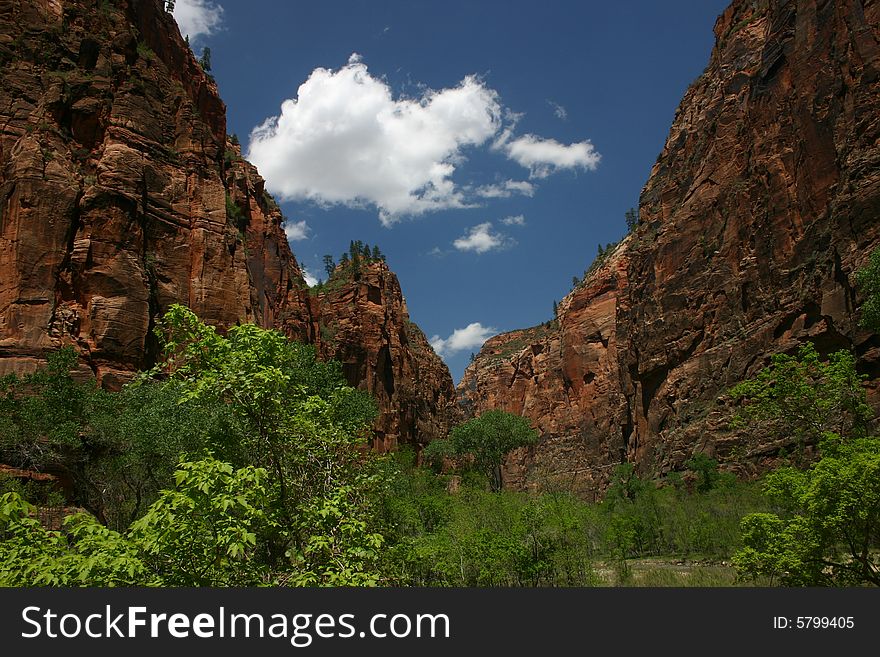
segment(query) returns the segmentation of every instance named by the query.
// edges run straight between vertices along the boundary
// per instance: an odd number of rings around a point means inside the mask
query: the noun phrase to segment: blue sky
[[[712,26],[727,0],[531,2],[371,2],[367,0],[311,3],[262,0],[178,0],[175,15],[197,51],[211,47],[213,72],[228,108],[228,131],[236,134],[281,204],[297,260],[316,277],[324,277],[322,255],[343,253],[353,238],[379,246],[399,278],[412,318],[434,342],[458,382],[470,355],[488,335],[541,323],[551,317],[553,301],[561,299],[594,258],[598,244],[616,241],[625,233],[624,212],[634,205],[665,140],[676,108],[688,85],[705,69],[713,42]]]

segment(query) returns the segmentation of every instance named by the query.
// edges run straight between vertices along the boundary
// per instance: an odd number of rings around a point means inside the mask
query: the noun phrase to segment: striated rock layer
[[[379,446],[426,441],[445,432],[447,406],[455,397],[450,375],[408,316],[396,277],[382,265],[369,268],[360,280],[312,298],[281,227],[283,216],[254,168],[242,159],[237,145],[227,140],[225,110],[213,79],[202,70],[159,0],[130,0],[111,3],[91,0],[0,0],[0,373],[29,371],[37,367],[46,351],[68,344],[76,347],[84,369],[109,388],[118,387],[138,369],[152,365],[158,355],[152,325],[171,303],[184,303],[209,322],[223,327],[250,320],[316,344],[322,356],[342,358],[349,382],[376,393],[382,414],[377,424]],[[321,338],[321,327],[338,326],[333,342]]]
[[[813,341],[823,353],[846,347],[858,354],[861,370],[870,376],[869,397],[879,407],[880,339],[858,327],[859,294],[853,276],[880,238],[880,4],[848,0],[735,0],[715,24],[716,44],[706,71],[690,88],[679,107],[666,144],[640,197],[640,224],[589,277],[560,304],[559,319],[550,326],[506,334],[489,340],[459,385],[459,396],[471,414],[498,407],[528,415],[545,437],[535,452],[514,454],[507,466],[507,480],[513,486],[560,485],[591,495],[602,490],[612,466],[627,459],[647,475],[678,469],[695,451],[708,453],[746,474],[769,464],[781,445],[728,431],[726,389],[765,366],[774,352],[794,352],[802,341]]]

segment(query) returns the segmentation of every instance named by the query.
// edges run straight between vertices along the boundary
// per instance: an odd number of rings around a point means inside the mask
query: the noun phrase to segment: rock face
[[[238,146],[227,140],[225,110],[213,79],[202,70],[159,0],[96,2],[92,0],[0,0],[0,373],[35,369],[46,351],[70,344],[77,348],[84,369],[108,387],[118,387],[138,369],[152,365],[158,354],[151,327],[172,302],[185,303],[206,321],[224,327],[244,320],[283,329],[293,336],[316,343],[322,355],[343,357],[350,383],[378,392],[382,416],[378,422],[381,444],[427,440],[443,432],[447,403],[455,398],[450,374],[409,321],[397,279],[384,266],[326,298],[311,298],[282,229],[283,216],[253,166],[242,160]],[[320,327],[339,325],[338,338],[332,345],[321,339]]]
[[[715,24],[716,45],[705,73],[690,87],[678,110],[666,144],[640,197],[640,225],[561,303],[557,323],[492,338],[465,374],[458,393],[471,413],[497,407],[524,413],[543,432],[544,441],[533,453],[517,453],[508,461],[507,481],[514,486],[557,483],[589,495],[600,492],[613,465],[627,459],[646,475],[677,469],[695,452],[705,452],[746,473],[767,465],[780,446],[727,431],[727,388],[765,366],[774,352],[794,352],[800,343],[812,340],[823,353],[846,347],[858,354],[861,370],[870,376],[869,399],[879,407],[880,339],[858,327],[859,294],[853,277],[880,240],[880,4],[857,1],[779,0],[735,0]]]
[[[301,315],[287,316],[288,306],[283,307],[281,323],[288,332],[316,345],[321,356],[341,361],[344,374],[349,384],[369,390],[378,403],[382,413],[375,425],[374,447],[381,452],[392,449],[402,442],[422,446],[434,437],[445,437],[449,424],[457,418],[455,389],[447,367],[436,355],[421,330],[410,319],[398,280],[382,261],[376,260],[362,265],[357,276],[336,274],[324,286],[308,291],[307,310],[310,323],[303,325]],[[302,313],[301,307],[294,302],[294,311]]]

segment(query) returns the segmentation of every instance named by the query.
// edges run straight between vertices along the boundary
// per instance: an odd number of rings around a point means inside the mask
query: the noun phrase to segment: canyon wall
[[[389,447],[399,442],[423,443],[443,433],[455,394],[449,372],[409,319],[397,279],[383,264],[370,267],[363,276],[322,295],[309,290],[283,232],[281,212],[254,168],[241,158],[239,147],[227,138],[225,108],[213,78],[201,68],[160,0],[0,0],[0,323],[0,373],[33,371],[49,350],[72,344],[79,354],[83,374],[91,373],[104,387],[119,388],[136,370],[151,366],[160,354],[152,326],[171,303],[184,303],[205,320],[222,328],[249,320],[315,344],[322,356],[340,358],[350,383],[375,393],[380,405],[376,447]],[[322,339],[321,327],[337,327],[334,341]]]
[[[646,476],[678,469],[696,452],[706,453],[745,475],[773,464],[781,443],[727,427],[732,405],[725,390],[768,364],[772,353],[794,353],[803,341],[812,341],[823,355],[843,347],[857,353],[860,370],[869,376],[869,400],[879,406],[880,339],[858,326],[860,297],[853,277],[880,240],[880,4],[855,0],[735,0],[715,23],[716,44],[705,72],[693,83],[679,106],[666,143],[640,196],[640,224],[561,302],[557,319],[546,325],[489,339],[459,384],[459,396],[468,414],[498,407],[528,416],[544,436],[535,450],[517,452],[507,461],[506,482],[515,487],[566,487],[588,496],[600,494],[614,465],[629,460]]]

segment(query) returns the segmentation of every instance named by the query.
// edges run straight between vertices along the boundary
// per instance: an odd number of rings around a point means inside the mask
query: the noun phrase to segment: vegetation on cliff
[[[742,576],[790,585],[880,585],[880,560],[876,551],[880,548],[880,438],[869,437],[870,423],[874,416],[866,401],[862,376],[857,375],[855,357],[845,350],[830,354],[828,362],[821,362],[814,347],[808,343],[802,346],[797,357],[780,354],[756,378],[738,385],[733,392],[749,402],[739,416],[768,423],[788,438],[792,453],[791,464],[767,475],[764,490],[780,509],[777,513],[751,513],[742,520],[743,547],[733,558]],[[815,462],[804,453],[817,446],[820,459]]]
[[[223,336],[183,307],[175,306],[157,329],[163,346],[162,363],[115,394],[73,378],[74,355],[70,349],[51,354],[47,368],[27,377],[8,376],[2,381],[3,460],[21,468],[58,473],[67,507],[64,521],[50,528],[39,520],[40,510],[61,501],[52,486],[23,486],[15,479],[3,479],[0,501],[0,583],[7,585],[149,585],[172,586],[320,585],[585,585],[634,582],[627,560],[673,554],[712,559],[725,559],[738,544],[737,523],[746,511],[771,512],[753,486],[704,476],[711,484],[694,486],[679,478],[660,488],[638,478],[630,466],[621,466],[605,502],[589,505],[564,492],[540,495],[497,490],[498,464],[509,450],[533,442],[536,436],[524,419],[497,411],[455,427],[449,443],[461,457],[454,475],[414,466],[410,451],[381,457],[365,449],[375,405],[369,396],[344,384],[338,363],[317,361],[313,348],[252,325],[235,326]],[[694,583],[719,577],[704,572]]]
[[[3,419],[13,440],[4,446],[3,458],[31,468],[60,470],[70,477],[69,501],[91,512],[69,515],[60,530],[46,530],[30,516],[34,509],[12,490],[0,501],[0,581],[8,585],[120,585],[137,583],[163,585],[357,585],[378,583],[377,559],[383,536],[377,531],[375,505],[379,480],[374,456],[360,448],[377,410],[371,397],[344,384],[339,363],[317,361],[313,347],[292,342],[279,333],[247,324],[234,327],[223,337],[182,306],[172,307],[158,331],[164,342],[164,362],[116,395],[72,379],[70,353],[54,356],[47,371],[21,380],[13,376],[3,379]]]
[[[796,584],[847,585],[877,582],[880,440],[866,437],[868,416],[853,360],[839,353],[823,363],[808,346],[796,357],[785,356],[738,389],[747,402],[740,416],[792,422],[803,430],[785,466],[760,482],[739,481],[701,453],[687,461],[688,470],[656,481],[641,478],[631,463],[617,465],[603,501],[589,504],[564,491],[533,493],[498,490],[498,465],[509,450],[531,444],[536,436],[523,418],[496,411],[453,428],[450,439],[430,452],[457,456],[452,473],[417,467],[411,450],[381,457],[365,449],[376,408],[370,396],[344,385],[338,363],[317,361],[313,348],[252,325],[240,325],[221,335],[184,307],[173,307],[159,327],[164,357],[161,364],[115,394],[73,379],[74,354],[66,349],[51,355],[47,368],[27,377],[8,376],[2,382],[3,460],[22,468],[60,473],[67,503],[81,507],[51,529],[38,519],[40,507],[59,503],[59,491],[3,479],[0,500],[0,583],[7,585],[145,585],[174,586],[329,585],[511,586]],[[813,427],[847,429],[849,438],[822,431],[821,460],[808,468]]]

